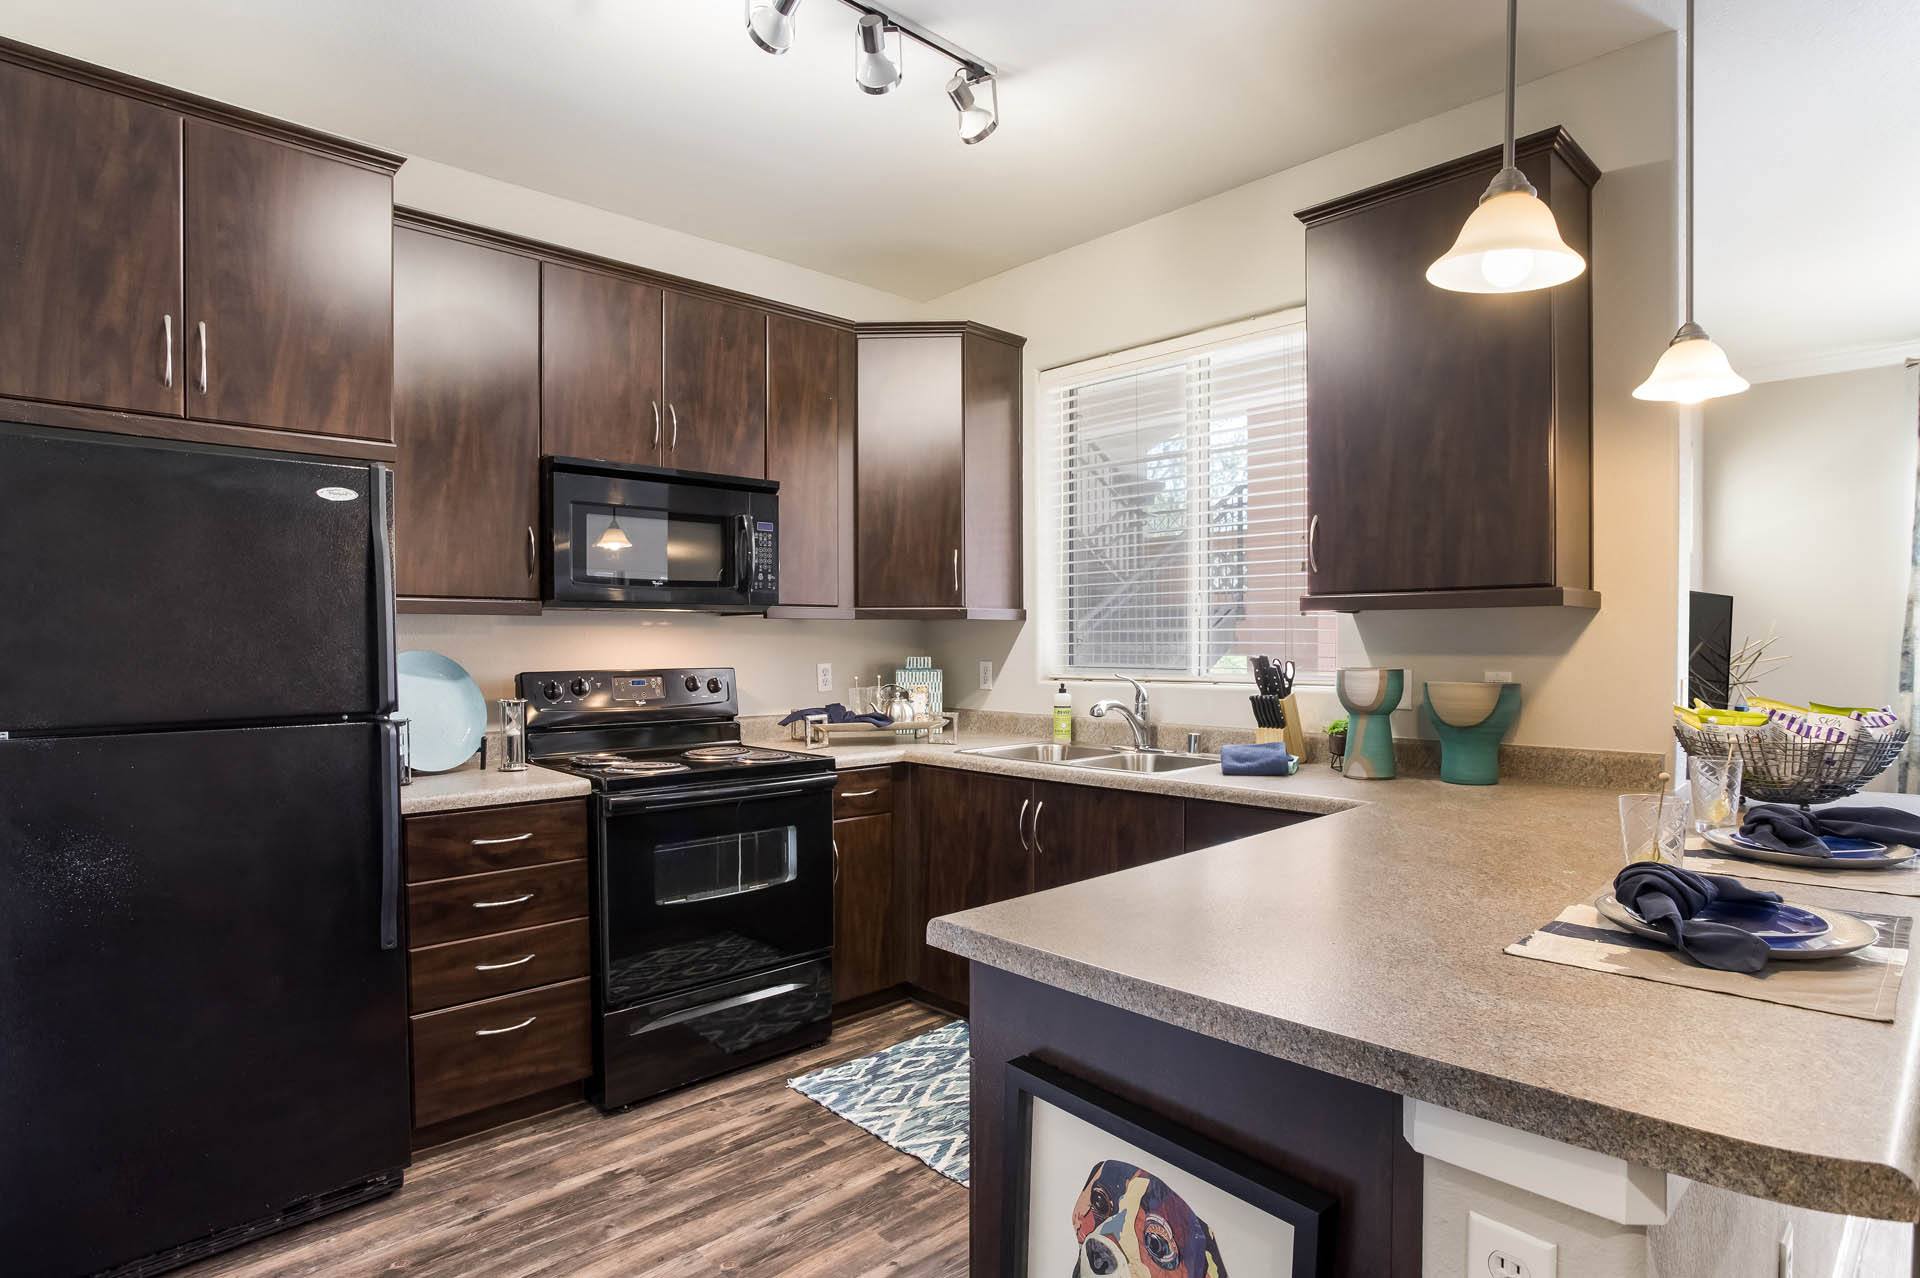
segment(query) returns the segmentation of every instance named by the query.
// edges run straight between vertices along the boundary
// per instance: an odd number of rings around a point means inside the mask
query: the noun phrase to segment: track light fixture
[[[952,61],[958,68],[945,87],[958,115],[958,130],[963,144],[976,144],[995,132],[999,124],[998,75],[993,65],[912,21],[861,0],[839,0],[860,14],[855,30],[854,71],[855,86],[868,95],[885,95],[902,82],[904,39],[910,39]],[[783,54],[791,48],[798,29],[795,14],[802,0],[743,0],[747,32],[755,45],[770,54]]]
[[[878,14],[864,13],[856,24],[854,75],[856,85],[862,92],[872,95],[886,94],[903,80],[902,42],[897,28],[892,27]],[[893,48],[890,54],[887,48],[887,38],[890,31],[893,36]]]

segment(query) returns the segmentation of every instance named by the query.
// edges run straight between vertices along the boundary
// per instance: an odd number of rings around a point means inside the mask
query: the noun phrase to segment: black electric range
[[[592,782],[590,844],[594,944],[595,1068],[590,1094],[603,1109],[618,1109],[677,1086],[819,1042],[828,1036],[832,994],[833,894],[837,855],[832,838],[833,763],[824,757],[740,743],[735,676],[731,669],[535,672],[518,675],[518,694],[528,701],[528,755],[536,764],[585,776]]]

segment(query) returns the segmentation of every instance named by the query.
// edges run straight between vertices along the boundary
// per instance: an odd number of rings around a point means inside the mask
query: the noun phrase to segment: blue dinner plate
[[[1835,837],[1826,837],[1821,840],[1827,847],[1829,859],[1863,859],[1884,857],[1888,850],[1887,844],[1864,839]],[[1736,832],[1730,835],[1730,840],[1744,848],[1766,851],[1771,850]]]
[[[1729,925],[1751,933],[1771,945],[1800,943],[1826,934],[1831,928],[1824,918],[1804,908],[1782,903],[1716,901],[1694,916],[1695,920]]]

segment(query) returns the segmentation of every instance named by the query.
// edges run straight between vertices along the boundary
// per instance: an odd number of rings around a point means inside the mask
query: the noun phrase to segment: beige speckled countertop
[[[532,765],[524,771],[511,773],[469,766],[446,773],[416,773],[411,784],[401,788],[401,804],[403,816],[584,796],[591,791],[586,779]]]
[[[1242,841],[931,921],[929,943],[982,963],[1329,1073],[1751,1195],[1833,1212],[1911,1220],[1920,1212],[1920,1113],[1916,1113],[1916,979],[1905,982],[1895,1024],[1876,1023],[1507,956],[1501,948],[1609,882],[1619,863],[1615,791],[1511,781],[1483,790],[1429,780],[1353,781],[1315,764],[1287,779],[1222,778],[1216,766],[1165,776],[1093,773],[956,754],[953,747],[881,744],[829,750],[843,768],[896,760],[1259,804],[1330,814]],[[1920,899],[1794,887],[1795,900],[1895,914],[1920,915]]]

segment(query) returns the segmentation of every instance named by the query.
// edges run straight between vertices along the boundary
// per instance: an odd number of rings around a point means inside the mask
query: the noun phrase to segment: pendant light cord
[[[1517,12],[1518,0],[1508,0],[1507,13],[1507,87],[1505,113],[1505,131],[1503,151],[1503,169],[1515,168],[1515,105],[1517,74]]]
[[[1686,56],[1684,86],[1685,108],[1684,165],[1684,251],[1685,263],[1684,286],[1684,321],[1691,325],[1694,319],[1694,158],[1695,0],[1686,0]]]

